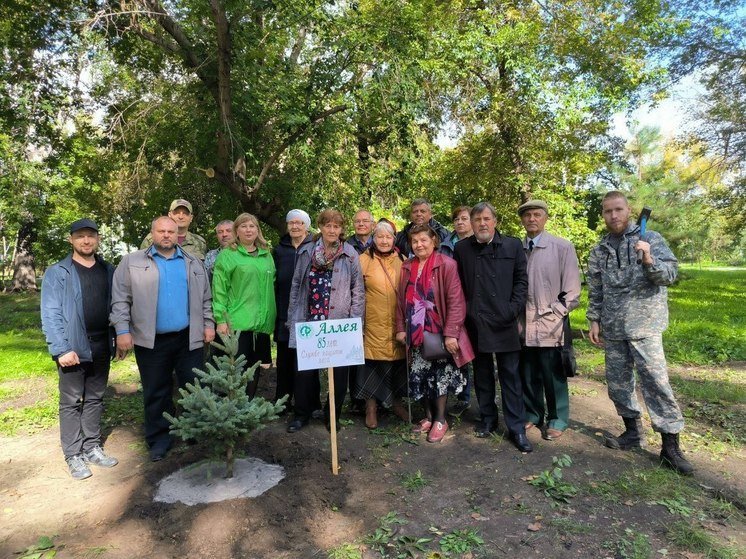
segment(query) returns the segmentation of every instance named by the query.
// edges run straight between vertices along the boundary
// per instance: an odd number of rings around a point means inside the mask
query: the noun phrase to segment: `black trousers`
[[[277,341],[277,361],[276,365],[277,377],[275,400],[276,401],[286,395],[290,396],[286,405],[289,407],[293,398],[294,392],[294,382],[297,371],[297,354],[295,348],[290,348],[287,341]]]
[[[246,359],[246,369],[250,368],[255,365],[258,360],[262,365],[271,364],[271,343],[270,336],[265,333],[258,333],[251,331],[241,331],[239,335],[238,344],[238,355],[244,355]],[[254,398],[256,393],[262,370],[261,366],[254,371],[253,380],[247,383],[246,391],[249,398]],[[213,348],[216,356],[225,355],[220,349]]]
[[[156,334],[154,347],[150,349],[135,345],[134,350],[143,389],[145,433],[145,438],[149,447],[159,446],[169,448],[173,439],[169,431],[170,422],[162,416],[165,411],[174,416],[175,408],[173,397],[173,388],[172,371],[175,371],[178,387],[183,387],[188,383],[192,383],[196,376],[192,369],[203,367],[204,352],[202,347],[189,351],[189,328],[179,332],[164,334]]]
[[[320,382],[318,370],[298,371],[295,377],[295,397],[294,414],[296,419],[307,421],[310,417],[313,411],[320,408]],[[334,367],[335,405],[336,415],[339,419],[347,390],[348,384],[349,367]],[[324,409],[328,410],[329,406],[328,399]]]
[[[100,424],[103,411],[103,397],[108,381],[111,356],[107,335],[101,339],[89,341],[92,352],[92,361],[68,367],[58,367],[60,402],[59,400],[60,435],[63,452],[66,459],[91,449],[101,443],[101,435]]]
[[[495,402],[495,369],[493,355],[497,364],[497,372],[501,390],[502,408],[507,429],[512,433],[525,433],[525,411],[519,366],[520,360],[520,350],[511,352],[485,353],[477,353],[473,362],[475,390],[482,421],[493,425],[497,423],[498,411]]]

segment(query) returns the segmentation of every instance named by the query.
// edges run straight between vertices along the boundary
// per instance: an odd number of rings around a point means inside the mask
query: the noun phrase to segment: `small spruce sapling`
[[[252,432],[263,427],[264,423],[276,419],[285,406],[287,395],[273,404],[260,397],[249,399],[246,393],[247,384],[253,380],[259,362],[248,368],[244,354],[238,355],[238,331],[220,336],[223,344],[212,344],[226,354],[213,357],[214,364],[207,362],[204,371],[195,368],[196,378],[194,384],[189,383],[179,391],[182,397],[179,401],[182,411],[177,419],[165,412],[164,417],[171,423],[171,432],[185,440],[191,440],[208,443],[216,456],[224,458],[226,463],[226,478],[232,478],[235,458],[235,449],[242,443],[246,441]]]

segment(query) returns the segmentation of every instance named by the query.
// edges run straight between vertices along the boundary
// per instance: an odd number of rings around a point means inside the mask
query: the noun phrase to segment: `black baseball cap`
[[[80,219],[74,222],[70,226],[70,234],[82,229],[91,229],[98,233],[98,227],[94,221],[85,217],[84,219]]]

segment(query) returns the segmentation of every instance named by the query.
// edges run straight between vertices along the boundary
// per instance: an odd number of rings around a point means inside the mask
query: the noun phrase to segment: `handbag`
[[[561,356],[562,372],[566,378],[570,378],[576,376],[577,364],[572,341],[572,333],[570,324],[569,313],[563,317],[563,345],[559,348]],[[565,294],[563,291],[558,298],[561,303],[565,306]]]
[[[444,338],[442,334],[424,330],[424,340],[421,349],[421,354],[424,359],[430,361],[441,360],[446,359],[451,357],[444,344]]]

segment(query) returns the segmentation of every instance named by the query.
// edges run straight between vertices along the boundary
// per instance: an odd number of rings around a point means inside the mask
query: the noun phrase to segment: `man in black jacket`
[[[486,202],[480,202],[472,208],[470,215],[474,236],[456,244],[454,256],[458,264],[460,277],[467,302],[467,329],[477,356],[473,362],[475,389],[482,421],[474,430],[477,437],[487,437],[496,430],[498,412],[495,402],[495,359],[502,395],[502,406],[509,438],[521,452],[532,452],[532,447],[525,434],[525,412],[519,366],[521,346],[518,329],[518,318],[524,310],[528,285],[526,257],[520,239],[503,236],[496,230],[496,214],[493,206]]]
[[[450,233],[447,229],[432,217],[432,210],[430,202],[423,198],[417,198],[412,201],[410,212],[410,223],[400,232],[396,235],[395,245],[399,250],[402,255],[406,258],[413,256],[409,242],[408,233],[412,226],[427,224],[436,232],[440,239],[441,243],[449,237]]]

